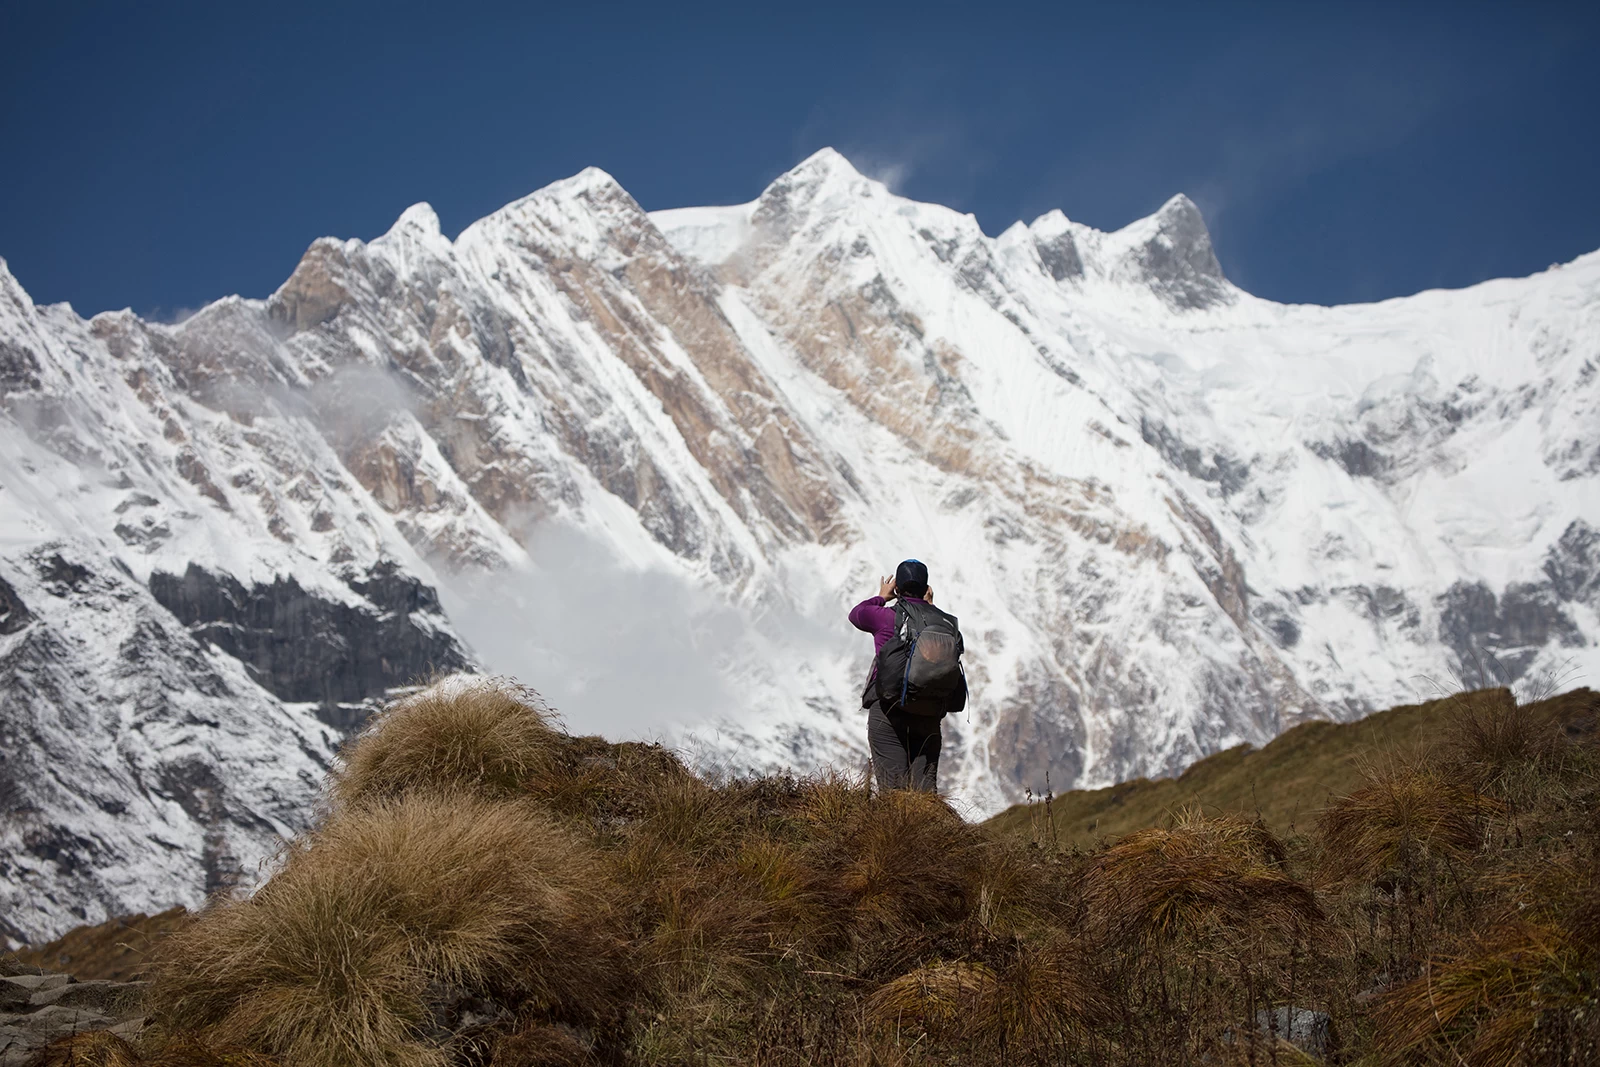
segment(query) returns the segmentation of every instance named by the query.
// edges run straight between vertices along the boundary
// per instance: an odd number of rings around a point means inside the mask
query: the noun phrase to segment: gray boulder
[[[39,991],[53,989],[72,983],[73,979],[67,974],[23,974],[0,978],[0,985],[15,987],[27,990],[31,994]]]
[[[25,1067],[32,1062],[40,1049],[47,1041],[31,1030],[11,1025],[0,1024],[0,1067]]]
[[[108,1030],[122,1038],[132,1040],[142,1028],[144,1020],[140,1013],[147,982],[122,983],[102,980],[78,982],[65,974],[36,973],[0,976],[0,1067],[30,1067],[49,1043],[87,1031]]]
[[[105,980],[93,980],[67,984],[35,993],[29,1003],[33,1009],[56,1006],[89,1010],[115,1017],[137,1010],[148,982],[130,982],[124,983]]]
[[[1308,1054],[1323,1059],[1335,1049],[1337,1042],[1331,1018],[1327,1013],[1290,1005],[1257,1011],[1256,1024],[1260,1031],[1282,1038]]]
[[[51,990],[68,984],[67,975],[26,975],[0,976],[0,1012],[12,1012],[27,1011],[32,998],[42,991]]]

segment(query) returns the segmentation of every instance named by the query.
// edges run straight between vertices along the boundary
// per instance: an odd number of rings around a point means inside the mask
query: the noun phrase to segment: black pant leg
[[[912,789],[931,792],[936,791],[938,764],[942,741],[940,723],[937,718],[919,719],[908,724],[908,741],[907,750],[909,758],[908,786]]]

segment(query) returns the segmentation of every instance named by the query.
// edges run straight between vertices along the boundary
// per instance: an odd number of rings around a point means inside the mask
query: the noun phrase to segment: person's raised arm
[[[877,632],[882,626],[884,613],[889,611],[884,603],[895,596],[895,578],[880,578],[879,595],[868,598],[855,606],[849,614],[849,622],[858,629],[873,633]]]

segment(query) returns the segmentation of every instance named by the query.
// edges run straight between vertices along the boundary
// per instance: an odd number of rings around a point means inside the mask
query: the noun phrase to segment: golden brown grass
[[[1013,953],[998,969],[986,963],[961,960],[932,962],[918,967],[880,986],[865,1000],[866,1023],[880,1034],[902,1042],[922,1036],[961,1043],[973,1051],[992,1055],[1005,1050],[1038,1052],[1082,1042],[1092,1028],[1110,1023],[1115,1012],[1079,947],[1060,938]]]
[[[290,852],[279,872],[253,898],[219,902],[166,944],[155,992],[157,1014],[166,1030],[195,1033],[208,1042],[243,1045],[306,1067],[355,1063],[440,1064],[449,1059],[428,1034],[434,1025],[429,1002],[441,987],[510,992],[541,1011],[585,1017],[614,1008],[622,989],[616,970],[618,948],[608,926],[611,908],[594,854],[546,816],[524,804],[491,803],[469,795],[439,796],[420,794],[372,802],[337,816]]]
[[[248,1048],[235,1045],[221,1045],[203,1042],[189,1035],[171,1036],[152,1033],[142,1044],[141,1067],[282,1067],[279,1061]]]
[[[1490,818],[1502,809],[1498,801],[1464,786],[1450,770],[1391,761],[1387,767],[1370,771],[1368,785],[1334,801],[1319,820],[1322,837],[1335,877],[1374,877],[1390,869],[1407,868],[1430,857],[1458,861],[1472,855],[1483,843]]]
[[[17,958],[24,964],[46,970],[70,973],[80,980],[130,981],[144,977],[148,968],[147,957],[152,948],[181,928],[190,919],[187,910],[181,906],[153,915],[140,914],[118,917],[101,924],[80,927],[47,944],[18,951]]]
[[[573,1029],[567,1027],[537,1022],[504,1035],[493,1045],[492,1062],[498,1067],[590,1067],[598,1062],[593,1051]]]
[[[1390,1062],[1404,1062],[1429,1053],[1487,1067],[1528,1063],[1600,1062],[1600,942],[1593,922],[1600,911],[1600,865],[1593,855],[1568,854],[1530,868],[1492,871],[1489,886],[1499,890],[1493,913],[1425,962],[1419,975],[1384,998],[1375,1015],[1376,1048]]]
[[[551,724],[552,714],[535,692],[503,679],[488,681],[451,678],[401,701],[376,717],[353,743],[332,784],[335,802],[346,806],[398,796],[419,789],[446,792],[463,789],[493,798],[518,795],[527,781],[549,765],[549,754],[559,735]]]
[[[1236,930],[1273,931],[1292,938],[1306,936],[1324,919],[1311,889],[1287,871],[1285,846],[1262,825],[1231,814],[1210,818],[1192,810],[1180,813],[1172,829],[1153,828],[1131,834],[1099,853],[1090,866],[1084,895],[1096,934],[1104,941],[1131,940],[1162,941],[1183,935]]]
[[[1053,829],[1044,825],[1043,805],[1020,804],[997,815],[990,821],[999,828],[1027,837],[1085,849],[1143,828],[1168,824],[1172,812],[1194,807],[1212,813],[1239,813],[1260,821],[1285,838],[1314,828],[1318,813],[1335,799],[1365,785],[1365,769],[1375,759],[1387,759],[1433,747],[1458,733],[1462,716],[1484,703],[1504,707],[1508,701],[1541,736],[1560,734],[1563,727],[1593,724],[1596,693],[1584,688],[1529,704],[1516,704],[1508,690],[1492,689],[1455,695],[1381,711],[1351,723],[1308,722],[1289,729],[1259,749],[1244,745],[1203,758],[1174,779],[1138,779],[1099,789],[1055,794],[1051,806]]]
[[[1447,752],[1451,761],[1478,790],[1504,787],[1507,776],[1526,766],[1537,766],[1562,755],[1558,736],[1540,716],[1518,703],[1509,690],[1499,689],[1454,698],[1457,708]]]
[[[141,1061],[135,1049],[122,1037],[106,1031],[90,1031],[74,1034],[53,1041],[41,1051],[35,1063],[37,1067],[138,1067]]]
[[[1527,708],[1491,692],[1428,707],[1433,744],[1333,750],[1343,782],[1287,836],[1253,813],[1180,805],[1087,853],[1026,831],[966,823],[937,797],[906,792],[874,797],[863,780],[839,775],[706,782],[660,748],[563,735],[534,696],[496,682],[478,689],[454,683],[400,703],[350,747],[323,825],[287,851],[275,876],[251,898],[217,902],[165,945],[152,999],[156,1011],[138,1063],[173,1066],[369,1064],[913,1067],[956,1064],[1310,1063],[1310,1057],[1258,1022],[1285,1007],[1328,1013],[1344,1044],[1325,1050],[1329,1062],[1558,1066],[1600,1061],[1600,763],[1588,732],[1596,706],[1592,693]],[[1278,768],[1310,757],[1306,731]]]
[[[58,1039],[42,1049],[30,1067],[279,1067],[276,1061],[252,1050],[235,1046],[215,1046],[203,1044],[186,1037],[148,1042],[142,1051],[123,1038],[108,1031],[84,1031]]]
[[[1560,928],[1509,917],[1472,939],[1463,950],[1426,964],[1422,974],[1387,997],[1376,1015],[1379,1051],[1391,1062],[1408,1062],[1424,1051],[1455,1055],[1475,1067],[1508,1067],[1545,1061],[1555,1052],[1555,1062],[1598,1062],[1600,1043],[1592,1027],[1583,1058],[1567,1060],[1587,1014],[1595,1007],[1600,978]]]
[[[869,1021],[873,1026],[897,1035],[909,1030],[920,1029],[935,1035],[957,1034],[972,1027],[978,1017],[995,1013],[993,1005],[1000,999],[1000,981],[992,969],[981,963],[953,961],[933,963],[921,966],[882,985],[867,998],[866,1008]]]
[[[971,911],[986,852],[984,837],[955,814],[942,799],[930,793],[896,791],[847,813],[846,817],[812,823],[820,830],[804,853],[805,864],[814,872],[810,883],[826,907],[840,914],[850,914],[859,928],[864,924],[884,931],[957,920]]]

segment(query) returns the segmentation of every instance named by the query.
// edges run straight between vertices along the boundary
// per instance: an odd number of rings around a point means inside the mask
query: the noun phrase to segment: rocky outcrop
[[[1151,233],[1134,248],[1131,259],[1151,289],[1177,310],[1197,310],[1231,302],[1234,298],[1215,254],[1206,224],[1196,205],[1181,193],[1167,202],[1151,220]]]
[[[1250,472],[1248,463],[1237,459],[1221,450],[1212,450],[1208,457],[1201,449],[1185,442],[1170,428],[1156,419],[1141,417],[1139,425],[1140,435],[1144,442],[1157,450],[1169,464],[1202,481],[1216,483],[1225,496],[1238,492],[1247,482]]]
[[[1046,236],[1041,235],[1035,239],[1036,249],[1042,263],[1052,279],[1059,282],[1080,278],[1084,273],[1084,265],[1075,241],[1069,231],[1063,230],[1057,233]]]
[[[1543,569],[1554,594],[1562,601],[1579,603],[1600,610],[1600,530],[1582,520],[1576,520],[1567,527],[1548,553]]]
[[[1326,1060],[1339,1049],[1338,1031],[1328,1013],[1291,1005],[1279,1007],[1258,1009],[1255,1016],[1257,1028],[1262,1034],[1285,1041],[1317,1060]]]
[[[1548,583],[1513,583],[1497,596],[1486,583],[1455,583],[1439,600],[1441,638],[1455,655],[1458,675],[1473,686],[1509,684],[1522,678],[1545,646],[1555,643],[1572,649],[1589,644]]]
[[[1350,476],[1371,478],[1380,476],[1390,470],[1393,465],[1392,459],[1363,440],[1346,438],[1331,442],[1313,442],[1309,446],[1314,453],[1321,457],[1335,460]]]
[[[332,722],[340,722],[340,705],[358,705],[435,673],[451,673],[471,666],[471,660],[445,622],[436,591],[386,561],[345,581],[354,598],[339,600],[305,590],[293,577],[277,577],[272,583],[246,586],[234,577],[191,563],[181,576],[157,571],[150,578],[151,593],[203,644],[214,645],[242,662],[261,686],[285,701],[318,703]]]
[[[11,585],[0,578],[0,635],[17,633],[28,625],[32,620],[33,616]]]
[[[41,382],[39,375],[42,369],[34,352],[24,345],[8,341],[0,341],[0,401],[10,394],[34,392],[40,388]]]
[[[146,982],[79,981],[69,975],[29,968],[10,956],[0,957],[0,1067],[31,1067],[48,1045],[95,1032],[105,1032],[97,1043],[79,1038],[80,1048],[85,1051],[93,1044],[115,1045],[136,1037],[143,1026],[142,1004]]]

